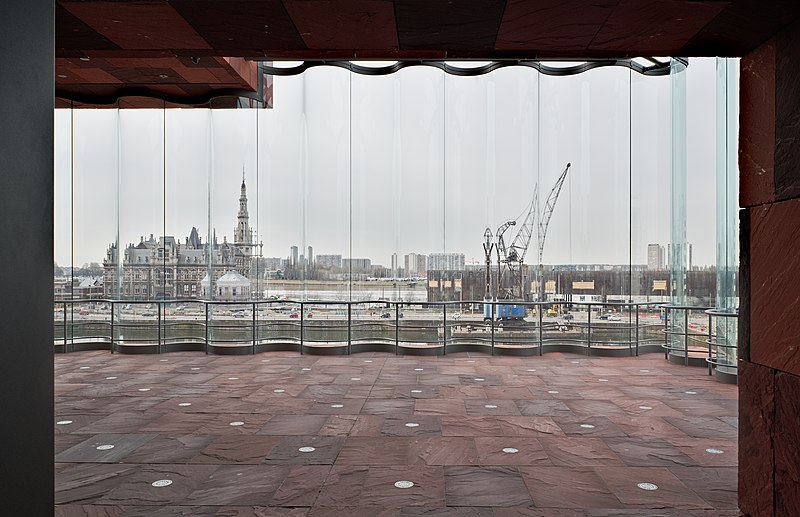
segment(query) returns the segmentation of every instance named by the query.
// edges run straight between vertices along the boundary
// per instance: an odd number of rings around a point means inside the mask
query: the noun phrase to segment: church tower
[[[247,204],[247,199],[246,186],[244,176],[244,168],[243,171],[243,178],[240,193],[238,215],[237,217],[238,221],[236,229],[234,231],[234,244],[242,249],[246,255],[250,255],[252,251],[252,233],[249,226],[249,218]]]

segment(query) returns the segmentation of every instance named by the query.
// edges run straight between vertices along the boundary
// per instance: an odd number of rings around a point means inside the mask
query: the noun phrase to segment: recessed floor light
[[[471,363],[475,363],[477,361],[473,360],[468,360],[467,362]]]
[[[161,359],[158,361],[163,362],[168,362],[168,359]]]
[[[83,370],[87,369],[90,369],[90,367],[88,366],[82,366],[79,368]]]
[[[599,381],[597,382],[608,382],[608,379],[603,378],[601,378],[597,380]]]
[[[349,380],[353,381],[359,381],[362,379],[359,377],[354,377]]]
[[[707,451],[705,452],[712,454],[723,454],[724,452],[724,451],[719,449],[713,448],[709,448],[705,450]]]
[[[189,402],[182,402],[177,404],[179,405],[177,406],[183,407],[187,407],[193,405]]]
[[[591,424],[581,424],[580,427],[583,428],[587,429],[591,429],[595,428],[595,425]]]
[[[691,391],[692,390],[688,391],[685,391],[685,394],[688,394],[693,395],[697,393],[696,391]]]
[[[370,360],[366,360],[363,362],[367,363],[371,363],[374,361]]]
[[[138,391],[141,392],[146,392],[150,391],[150,388],[139,388]]]
[[[650,491],[657,490],[658,486],[655,484],[647,482],[642,482],[644,483],[638,483],[637,485],[639,489]]]
[[[330,407],[333,408],[342,408],[345,406],[342,404],[331,404]]]
[[[194,371],[199,370],[201,369],[198,367],[191,367],[190,370]]]
[[[535,369],[529,369],[526,371],[530,372],[534,372],[537,370]]]
[[[415,368],[414,371],[422,371],[425,369],[421,368]]]
[[[419,427],[419,424],[414,422],[408,422],[410,423],[406,423],[405,426],[410,428]]]
[[[163,479],[165,480],[158,480],[152,483],[153,488],[154,487],[165,487],[170,485],[174,482],[173,481],[168,479]]]
[[[105,445],[100,445],[96,447],[96,450],[105,451],[105,450],[109,450],[114,448],[114,445],[108,444],[103,444]]]
[[[577,361],[571,361],[572,364],[578,364],[581,362]]]
[[[228,423],[230,424],[228,425],[232,426],[243,426],[244,424],[244,422],[240,421],[236,421]]]
[[[71,420],[63,420],[55,422],[58,425],[66,425],[71,424],[74,422]]]
[[[276,393],[283,393],[286,391],[283,389],[274,389],[273,392]]]
[[[408,489],[414,486],[414,483],[410,481],[403,480],[393,483],[396,488],[404,489]]]
[[[305,367],[307,368],[302,368],[302,371],[309,371],[312,369],[310,368]]]
[[[640,369],[639,371],[642,373],[648,373],[651,371],[647,369]]]
[[[261,362],[270,362],[270,359],[262,359]]]
[[[483,406],[488,409],[495,409],[499,406],[492,404],[487,404]]]
[[[559,392],[555,390],[550,390],[549,389],[548,394],[558,394]]]
[[[502,451],[503,453],[512,454],[518,453],[519,451],[517,448],[509,447],[505,448],[503,448]]]
[[[650,410],[654,409],[650,406],[643,405],[638,407],[640,408],[638,409],[645,410]]]
[[[473,380],[478,381],[483,381],[486,379],[482,378],[476,378]]]
[[[314,447],[308,446],[303,446],[305,447],[300,447],[298,450],[299,452],[306,453],[314,452],[316,450]]]
[[[411,393],[422,393],[423,391],[424,390],[417,389],[413,389],[412,388]]]
[[[105,380],[114,380],[118,378],[115,376],[110,376],[105,378],[107,379]]]

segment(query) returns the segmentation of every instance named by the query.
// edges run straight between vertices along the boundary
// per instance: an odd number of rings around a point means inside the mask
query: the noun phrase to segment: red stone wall
[[[739,503],[741,511],[747,516],[800,516],[800,25],[796,24],[781,32],[742,59],[741,66],[740,157],[741,253],[740,270],[739,469]]]

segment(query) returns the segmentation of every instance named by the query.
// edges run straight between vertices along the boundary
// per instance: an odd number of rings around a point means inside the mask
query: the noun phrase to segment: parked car
[[[566,313],[568,314],[564,314],[563,317],[564,320],[572,320],[574,319],[574,315],[570,313]]]
[[[290,313],[289,316],[291,318],[299,318],[299,314],[296,312],[292,312],[294,313]]]
[[[461,319],[461,313],[454,313],[452,317],[453,320],[458,321]]]
[[[604,320],[608,320],[609,318],[609,314],[601,314],[599,317],[599,319]]]
[[[391,318],[391,314],[389,312],[385,312],[380,315],[380,318],[382,318],[386,319]]]
[[[313,314],[309,312],[308,314],[307,312],[306,318],[312,318]]]
[[[147,317],[151,317],[156,316],[156,313],[151,311],[147,311],[143,313],[142,316]]]
[[[608,319],[611,321],[620,321],[621,319],[621,317],[617,315],[610,315]]]

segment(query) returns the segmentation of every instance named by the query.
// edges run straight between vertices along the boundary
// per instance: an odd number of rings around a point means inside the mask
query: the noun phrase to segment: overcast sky
[[[56,261],[60,264],[102,262],[108,245],[118,237],[125,244],[165,233],[184,241],[194,225],[205,241],[215,232],[219,241],[233,236],[243,169],[248,189],[250,219],[267,256],[288,256],[290,246],[313,246],[315,254],[330,253],[369,258],[389,267],[392,253],[405,253],[464,252],[467,260],[482,260],[483,230],[524,214],[537,186],[541,206],[567,162],[573,164],[550,222],[543,259],[545,263],[629,263],[646,263],[647,243],[669,243],[670,89],[669,77],[645,77],[622,68],[605,68],[570,77],[548,77],[523,67],[507,68],[474,78],[448,76],[436,68],[414,67],[384,78],[353,75],[341,69],[320,66],[296,77],[274,78],[274,110],[166,110],[166,125],[162,110],[56,110]],[[713,58],[692,60],[687,77],[688,240],[693,244],[694,264],[714,264],[715,70]],[[525,262],[537,262],[536,233]],[[514,227],[504,236],[507,243],[513,241]]]

